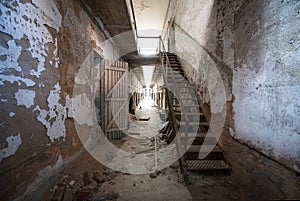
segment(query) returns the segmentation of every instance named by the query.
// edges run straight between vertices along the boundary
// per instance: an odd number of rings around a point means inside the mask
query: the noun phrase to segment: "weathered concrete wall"
[[[235,136],[254,145],[263,152],[285,162],[286,159],[300,163],[300,67],[300,50],[299,46],[300,36],[300,1],[253,1],[243,5],[235,17],[235,59],[233,85],[233,94],[235,98],[233,105],[235,128]],[[291,162],[289,166],[297,165]]]
[[[299,170],[300,156],[300,144],[299,125],[300,103],[299,99],[300,85],[300,51],[299,47],[300,35],[300,2],[296,0],[290,1],[276,1],[272,0],[262,1],[256,0],[252,1],[242,0],[203,1],[191,0],[184,1],[176,0],[171,0],[165,26],[167,28],[167,22],[171,17],[175,17],[175,30],[198,42],[215,63],[223,79],[231,74],[232,86],[224,79],[224,85],[226,89],[227,105],[227,118],[224,126],[230,131],[228,135],[223,134],[220,142],[233,165],[233,174],[241,179],[240,183],[244,183],[248,188],[262,182],[265,190],[269,192],[275,191],[276,187],[267,188],[268,183],[280,183],[279,187],[286,185],[293,189],[298,186],[292,170]],[[192,68],[183,62],[185,72],[195,87],[201,100],[210,104],[210,100],[206,95],[205,89],[200,88],[207,84],[201,77],[201,65],[207,60],[206,56],[201,55],[202,49],[194,47],[180,41],[175,37],[175,52],[197,68]],[[272,162],[267,158],[263,154],[290,168],[290,172]],[[295,191],[289,192],[285,187],[280,194],[296,196]],[[260,175],[266,172],[266,178],[259,181]],[[255,152],[249,161],[242,158],[246,157]],[[244,168],[243,175],[234,173]],[[283,182],[285,177],[290,178],[290,183]],[[279,171],[274,172],[272,166]],[[245,148],[247,146],[252,147],[252,149]],[[242,145],[236,142],[242,142]]]
[[[104,38],[80,6],[77,1],[31,0],[33,1],[19,0],[13,1],[5,0],[0,2],[0,106],[1,110],[0,117],[0,140],[1,144],[0,155],[0,198],[6,200],[10,200],[32,190],[51,173],[72,159],[75,154],[80,152],[83,147],[78,137],[74,122],[91,126],[89,122],[89,114],[83,107],[93,107],[91,81],[83,83],[79,76],[81,67],[92,67],[90,56],[93,49],[102,57],[110,59],[116,53],[110,51],[114,48],[108,43],[102,46]],[[73,92],[76,81],[85,86],[82,91]],[[74,105],[82,105],[80,111],[74,110]]]

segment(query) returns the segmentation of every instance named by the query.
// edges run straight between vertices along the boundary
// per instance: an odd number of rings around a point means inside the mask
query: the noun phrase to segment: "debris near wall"
[[[118,192],[110,191],[104,191],[101,187],[104,182],[110,182],[113,186],[115,182],[111,182],[115,176],[116,177],[117,173],[113,171],[105,169],[103,172],[96,171],[92,173],[86,171],[82,174],[77,177],[74,177],[70,175],[66,175],[61,178],[50,190],[50,195],[49,200],[54,201],[97,201],[112,200],[116,200],[119,196]]]

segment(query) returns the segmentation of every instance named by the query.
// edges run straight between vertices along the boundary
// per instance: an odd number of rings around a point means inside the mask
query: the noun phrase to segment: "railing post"
[[[159,55],[161,52],[161,42],[162,40],[161,35],[159,35]]]

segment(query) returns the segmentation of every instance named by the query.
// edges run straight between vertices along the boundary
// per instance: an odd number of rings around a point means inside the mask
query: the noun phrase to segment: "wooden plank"
[[[108,102],[109,101],[125,101],[128,99],[125,97],[108,97],[110,98],[107,98],[104,100]]]
[[[127,69],[125,68],[128,64],[126,62],[116,61],[109,61],[108,65],[106,65],[105,71],[109,75],[105,78],[107,78],[106,93],[105,97],[106,111],[108,113],[107,117],[106,115],[105,130],[108,135],[108,138],[111,139],[118,138],[124,136],[124,134],[118,130],[123,129],[128,129],[128,117],[127,113],[128,108],[127,79]]]
[[[113,66],[109,66],[105,68],[107,69],[105,70],[109,70],[120,71],[127,71],[125,69],[121,69]]]
[[[101,61],[100,69],[100,73],[101,77],[100,78],[100,106],[101,112],[100,110],[101,114],[101,123],[100,123],[102,130],[105,130],[105,115],[106,117],[105,113],[106,109],[105,104],[105,74],[106,76],[105,69],[105,59],[102,63]],[[103,73],[103,77],[102,75]]]
[[[118,110],[114,116],[113,114],[113,117],[110,121],[107,127],[108,128],[112,125],[115,119],[120,113],[122,109],[122,106],[123,108],[126,103],[125,101],[120,108]]]
[[[120,84],[122,80],[125,76],[126,78],[126,73],[124,73],[121,78],[121,80],[120,78],[117,82],[107,94],[106,97],[110,96],[115,89],[119,84],[119,82]]]
[[[126,127],[119,127],[118,130],[125,131],[123,130],[128,130],[128,128]],[[117,130],[114,128],[109,128],[111,129],[107,129],[106,132],[110,132],[115,131]]]

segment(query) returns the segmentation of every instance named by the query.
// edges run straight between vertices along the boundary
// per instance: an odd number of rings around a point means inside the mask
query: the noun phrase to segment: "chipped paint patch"
[[[2,72],[8,69],[13,69],[17,71],[17,72],[21,72],[22,70],[19,66],[17,61],[19,57],[21,54],[21,47],[17,46],[16,42],[13,40],[9,40],[7,43],[8,49],[4,48],[1,46],[0,45],[0,50],[1,54],[6,53],[6,60],[3,61],[2,59],[0,62],[0,72]],[[6,35],[8,35],[12,37],[13,39],[13,35],[10,35],[10,33]],[[0,30],[3,31],[5,30]]]
[[[44,19],[47,23],[49,25],[59,31],[61,25],[62,17],[58,9],[55,4],[52,0],[33,0],[32,2],[40,9],[41,9],[45,16],[45,19]]]
[[[32,86],[36,84],[27,78],[23,78],[24,74],[20,75],[23,70],[18,62],[19,56],[20,58],[22,48],[16,44],[16,40],[20,40],[27,35],[30,46],[26,48],[31,54],[33,59],[37,59],[38,63],[37,66],[30,66],[29,74],[39,78],[41,74],[45,69],[45,62],[49,51],[46,45],[48,43],[53,43],[57,44],[57,39],[52,37],[51,33],[49,32],[48,27],[52,27],[58,32],[61,26],[62,17],[53,0],[33,1],[33,4],[29,3],[24,4],[17,1],[17,9],[11,9],[10,4],[14,2],[5,0],[0,5],[2,13],[0,31],[8,36],[9,36],[6,46],[7,48],[0,46],[0,52],[6,53],[4,59],[0,61],[0,74],[3,74],[0,78],[0,85],[3,85],[3,81],[16,82],[24,82],[28,86]],[[54,52],[53,65],[56,69],[58,65],[57,49]],[[6,76],[12,72],[10,69],[14,69],[17,73],[14,75]]]
[[[4,142],[1,146],[0,155],[0,161],[4,158],[6,158],[15,154],[22,142],[21,136],[20,133],[16,136],[14,136],[12,135],[6,138],[7,146],[6,148],[4,148],[5,146]]]
[[[36,94],[35,91],[31,90],[23,89],[19,89],[18,92],[15,93],[15,98],[17,101],[17,105],[20,106],[24,105],[26,108],[30,108],[34,103],[34,99]]]
[[[38,111],[39,113],[37,117],[38,121],[40,121],[47,129],[47,134],[52,142],[56,139],[58,139],[61,137],[65,138],[66,134],[66,131],[64,123],[66,118],[66,109],[60,102],[61,97],[60,99],[61,88],[59,84],[57,83],[54,87],[54,89],[50,91],[50,93],[47,99],[49,110],[42,109],[38,106],[37,105],[33,111],[33,112]]]
[[[9,114],[9,118],[10,116],[11,118],[15,116],[16,113],[14,112],[10,112]]]
[[[48,111],[41,108],[37,105],[33,111],[38,111],[39,113],[37,117],[38,121],[40,121],[47,129],[47,133],[52,143],[55,139],[59,139],[61,137],[65,138],[66,136],[66,129],[64,124],[66,117],[66,110],[64,106],[60,103],[60,98],[61,88],[58,83],[54,86],[54,89],[50,91],[50,93],[47,99],[49,109]]]
[[[83,94],[77,95],[72,99],[67,96],[66,101],[66,105],[68,109],[68,116],[75,119],[78,124],[81,125],[87,124],[88,126],[92,126],[93,124],[93,112],[91,102],[85,93]]]
[[[35,82],[30,79],[26,78],[24,78],[12,75],[1,75],[0,73],[0,85],[3,85],[4,84],[3,81],[7,81],[11,83],[18,82],[18,84],[20,87],[23,82],[27,87],[31,86],[35,86]]]
[[[68,117],[73,118],[80,125],[87,124],[85,125],[92,126],[93,124],[93,110],[91,110],[92,104],[91,102],[85,93],[84,94],[76,95],[74,98],[66,97],[66,105],[64,106],[60,103],[61,97],[60,99],[61,88],[59,84],[56,84],[53,90],[51,90],[49,95],[47,99],[48,105],[49,110],[41,109],[39,105],[34,108],[33,112],[38,113],[37,117],[38,121],[42,123],[47,129],[47,133],[52,143],[55,139],[59,139],[61,137],[65,138],[66,135],[65,120]]]

